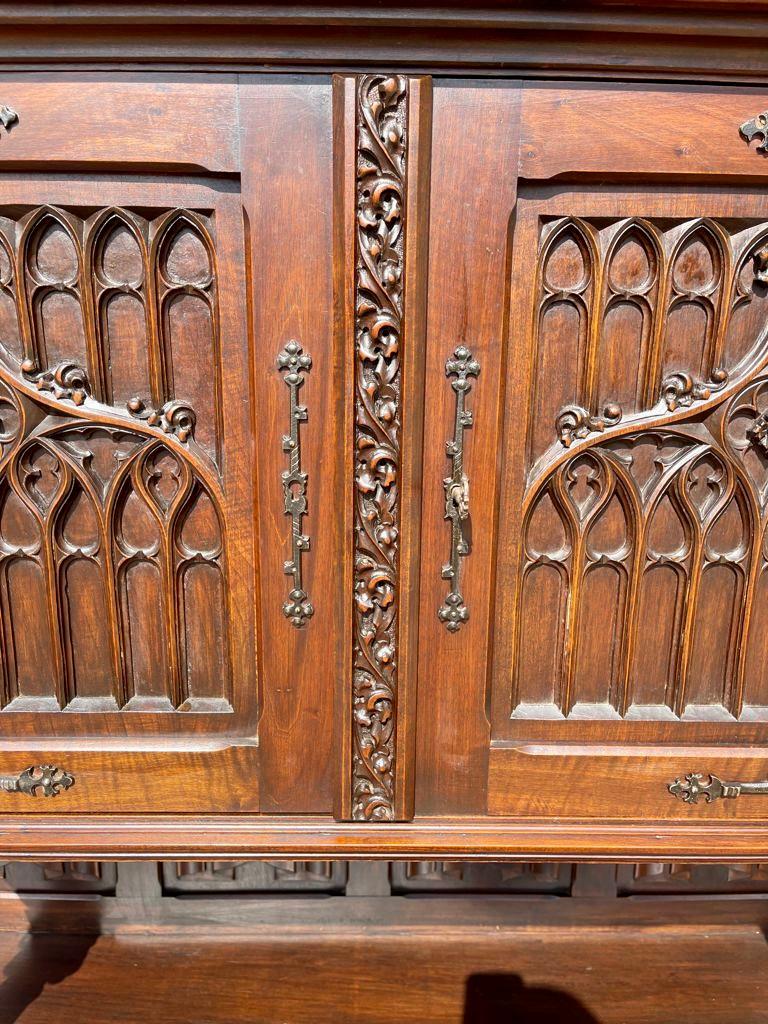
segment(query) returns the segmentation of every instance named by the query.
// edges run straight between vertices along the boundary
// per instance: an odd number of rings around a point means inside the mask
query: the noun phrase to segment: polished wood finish
[[[1,1020],[34,1023],[77,1014],[97,1024],[138,1022],[157,1015],[174,1024],[202,1019],[229,1024],[236,1021],[353,1022],[370,1013],[370,993],[365,983],[372,941],[376,946],[378,989],[391,1021],[489,1022],[509,1019],[637,1024],[663,1024],[671,1018],[683,1024],[756,1024],[764,1017],[766,946],[762,929],[752,924],[709,927],[706,933],[672,924],[656,928],[516,928],[505,923],[488,932],[454,925],[435,934],[413,924],[395,935],[348,923],[330,930],[323,940],[305,925],[280,937],[257,926],[245,934],[230,929],[221,936],[194,930],[140,929],[126,935],[27,935],[13,931],[0,934],[0,958],[3,968]],[[709,986],[701,983],[702,964],[706,964]],[[664,985],[673,964],[675,983]],[[222,963],[226,964],[227,985],[222,987]]]
[[[768,226],[760,118],[766,108],[765,8],[758,4],[572,4],[395,7],[82,4],[4,9],[0,82],[0,853],[15,858],[286,856],[308,861],[446,857],[647,861],[657,856],[729,863],[768,858],[768,800],[756,794],[684,804],[668,787],[693,771],[735,784],[768,781],[766,625]],[[31,798],[13,779],[48,764],[75,778],[55,799]],[[459,519],[461,615],[446,628],[444,601]],[[473,360],[469,401],[461,405],[455,359]],[[301,375],[291,383],[287,357],[302,350]]]

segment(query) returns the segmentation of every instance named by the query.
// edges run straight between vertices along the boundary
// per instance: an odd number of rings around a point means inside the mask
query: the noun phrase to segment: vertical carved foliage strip
[[[394,818],[395,717],[397,694],[398,549],[400,442],[400,352],[403,324],[403,300],[406,80],[399,76],[361,76],[357,91],[357,183],[355,331],[355,435],[354,583],[355,593],[353,652],[353,820],[388,821]]]

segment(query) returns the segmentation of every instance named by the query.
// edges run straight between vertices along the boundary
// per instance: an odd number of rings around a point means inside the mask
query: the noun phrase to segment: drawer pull
[[[742,137],[749,143],[756,138],[760,140],[755,151],[762,153],[768,153],[768,110],[739,125],[739,131]]]
[[[456,632],[470,616],[460,591],[460,569],[461,559],[470,553],[469,516],[469,481],[463,470],[464,445],[463,441],[464,429],[472,426],[474,414],[465,407],[466,396],[472,388],[471,377],[477,377],[480,371],[479,363],[473,358],[470,350],[464,346],[459,346],[445,364],[445,372],[456,395],[454,437],[446,443],[447,456],[452,460],[451,475],[444,479],[445,497],[445,519],[451,521],[451,560],[442,568],[442,578],[450,581],[450,590],[438,612],[438,616],[449,631]]]
[[[67,790],[76,783],[74,778],[69,772],[52,765],[42,765],[35,767],[29,767],[16,776],[0,776],[0,791],[12,793],[22,793],[32,796],[38,796],[37,791],[41,790],[44,797],[56,797],[61,789]]]
[[[19,122],[19,115],[11,108],[4,105],[0,105],[0,123],[5,130],[7,131],[15,124]]]
[[[291,517],[291,558],[284,563],[284,571],[293,578],[292,587],[283,606],[283,612],[296,628],[302,628],[314,612],[313,607],[303,586],[302,575],[302,553],[310,549],[310,537],[302,533],[302,520],[307,511],[307,473],[301,470],[301,448],[299,424],[308,419],[307,407],[298,403],[298,393],[312,364],[311,358],[296,341],[289,341],[277,356],[277,365],[280,371],[285,371],[284,380],[290,391],[290,430],[282,439],[282,447],[289,457],[289,468],[282,473],[285,514]]]
[[[697,773],[688,773],[683,780],[679,778],[668,786],[669,793],[686,803],[695,804],[701,799],[708,803],[720,798],[729,799],[734,799],[742,795],[761,795],[768,796],[768,781],[760,782],[725,782],[714,775],[705,775]]]

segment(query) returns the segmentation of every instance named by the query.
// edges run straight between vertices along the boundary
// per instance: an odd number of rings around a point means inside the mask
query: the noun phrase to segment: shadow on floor
[[[40,933],[41,922],[37,920],[37,911],[44,908],[44,903],[39,900],[27,905],[29,928],[28,934],[20,934],[18,951],[11,961],[5,964],[0,982],[0,1024],[14,1024],[24,1012],[42,993],[47,986],[56,985],[77,972],[85,960],[91,947],[97,942],[100,936],[96,927],[91,934],[50,934]],[[98,904],[94,904],[94,916],[99,916]]]
[[[558,989],[526,986],[521,977],[513,974],[497,973],[471,975],[467,980],[463,1020],[463,1024],[565,1024],[599,1024],[598,1020],[576,998]]]

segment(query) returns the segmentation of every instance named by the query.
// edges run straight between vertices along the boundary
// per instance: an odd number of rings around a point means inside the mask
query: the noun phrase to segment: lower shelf
[[[684,930],[645,935],[631,930],[518,931],[513,928],[480,933],[454,930],[431,938],[400,933],[370,935],[364,928],[341,935],[230,936],[206,939],[180,930],[159,935],[64,936],[0,933],[0,1023],[39,1024],[78,1019],[94,1024],[138,1024],[161,1020],[166,1024],[284,1024],[357,1024],[361,1021],[509,1024],[596,1024],[764,1024],[768,994],[768,946],[760,928],[743,926],[709,932]]]

